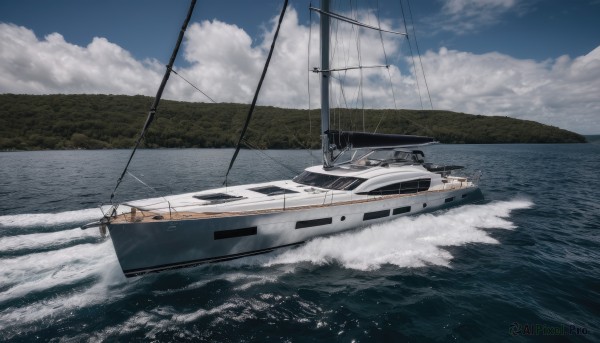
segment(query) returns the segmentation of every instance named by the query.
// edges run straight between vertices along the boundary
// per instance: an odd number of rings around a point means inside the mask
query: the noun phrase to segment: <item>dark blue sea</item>
[[[102,239],[96,229],[83,231],[79,227],[102,216],[98,206],[107,201],[129,154],[129,150],[14,152],[0,152],[0,340],[72,342],[88,341],[333,342],[529,342],[600,342],[600,144],[575,144],[571,145],[438,145],[425,148],[428,161],[465,165],[467,176],[480,169],[484,202],[396,220],[310,241],[302,246],[255,257],[126,279],[120,270],[110,238]],[[116,195],[117,200],[129,200],[220,187],[232,150],[140,150]],[[300,151],[243,151],[228,182],[234,184],[289,178],[307,166],[318,163],[318,152]]]

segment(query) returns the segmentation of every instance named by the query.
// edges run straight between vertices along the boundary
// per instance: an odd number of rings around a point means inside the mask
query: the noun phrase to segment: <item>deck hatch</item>
[[[269,186],[257,187],[247,189],[249,190],[263,194],[269,196],[281,195],[285,194],[298,193],[297,191],[292,190],[283,188],[276,186],[271,185]]]
[[[212,204],[214,204],[234,201],[239,200],[244,198],[243,196],[239,196],[223,193],[214,193],[210,194],[204,194],[194,195],[193,197],[200,200],[208,201]]]
[[[232,238],[239,237],[255,235],[257,234],[257,227],[247,227],[249,228],[245,228],[229,230],[215,231],[214,234],[214,239],[216,240]]]
[[[386,217],[390,215],[390,210],[383,210],[381,211],[369,212],[364,214],[363,217],[363,221],[381,218]]]
[[[407,207],[402,207],[393,209],[393,215],[396,215],[410,212],[411,210],[411,206],[405,206]]]
[[[319,226],[331,224],[332,222],[332,218],[330,217],[328,218],[323,218],[310,220],[302,221],[298,221],[296,224],[295,229],[299,229],[304,228]]]

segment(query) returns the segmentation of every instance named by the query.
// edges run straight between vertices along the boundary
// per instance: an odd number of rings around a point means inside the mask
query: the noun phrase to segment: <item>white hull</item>
[[[227,260],[271,251],[276,248],[287,247],[300,244],[315,237],[337,233],[342,231],[392,219],[401,216],[435,210],[445,207],[482,199],[479,187],[470,184],[458,189],[440,190],[375,198],[375,199],[307,207],[307,206],[266,211],[240,212],[235,215],[213,216],[201,218],[136,222],[124,220],[111,222],[108,226],[114,247],[124,274],[129,277],[145,273],[190,266],[202,263]]]

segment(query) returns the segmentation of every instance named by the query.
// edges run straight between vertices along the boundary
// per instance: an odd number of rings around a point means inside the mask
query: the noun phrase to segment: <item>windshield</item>
[[[341,190],[352,190],[365,181],[365,179],[358,178],[352,177],[347,177],[315,173],[307,171],[305,171],[294,178],[293,181],[304,185],[328,189]]]

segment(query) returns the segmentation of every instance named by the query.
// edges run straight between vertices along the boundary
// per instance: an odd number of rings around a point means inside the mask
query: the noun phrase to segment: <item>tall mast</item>
[[[329,16],[324,13],[329,13],[329,0],[321,0],[320,31],[321,72],[321,132],[323,159],[323,168],[329,168],[333,167],[332,157],[329,140],[327,132],[329,131],[329,86],[330,66],[329,66],[330,20]]]

